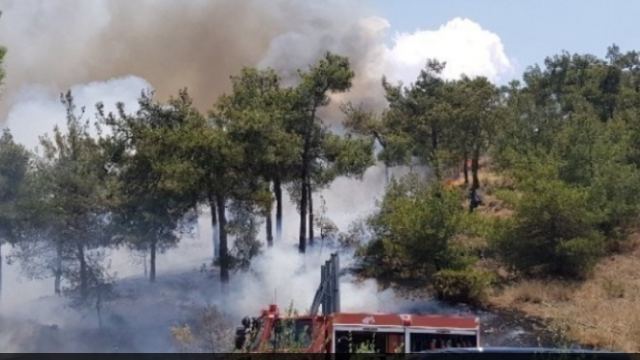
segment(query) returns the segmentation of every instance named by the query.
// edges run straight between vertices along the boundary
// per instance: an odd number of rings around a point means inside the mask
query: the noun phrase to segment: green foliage
[[[97,105],[102,122],[111,127],[112,133],[100,142],[107,154],[110,171],[110,199],[109,203],[113,220],[110,225],[110,231],[114,240],[121,244],[125,244],[135,249],[151,252],[151,269],[150,280],[155,281],[155,261],[156,251],[162,251],[175,245],[179,239],[178,235],[182,220],[193,205],[195,197],[194,185],[195,173],[190,163],[184,162],[179,150],[193,124],[201,120],[198,113],[193,109],[191,100],[186,91],[182,91],[177,98],[173,98],[165,105],[153,100],[151,94],[143,94],[139,101],[139,109],[135,115],[126,114],[121,104],[118,116],[103,113],[102,105]]]
[[[368,226],[367,219],[363,218],[355,221],[350,224],[346,232],[342,232],[338,234],[338,242],[340,246],[345,249],[357,249],[361,247],[363,243],[371,238],[370,228]]]
[[[520,197],[520,195],[517,191],[508,189],[500,188],[501,189],[496,189],[494,190],[494,194],[499,200],[512,207],[516,206]]]
[[[487,79],[483,77],[469,78],[465,76],[458,80],[447,81],[440,77],[446,64],[430,59],[415,81],[408,86],[390,84],[383,77],[383,86],[389,106],[380,116],[362,107],[347,103],[342,109],[346,116],[345,126],[349,132],[373,138],[383,147],[377,158],[389,166],[411,163],[414,159],[429,165],[437,179],[441,180],[443,171],[452,171],[457,173],[459,165],[469,159],[473,159],[472,171],[474,188],[479,187],[478,168],[479,159],[488,151],[501,120],[506,117],[497,88]]]
[[[609,49],[608,62],[589,55],[572,55],[565,53],[545,59],[545,68],[531,67],[524,75],[524,87],[515,82],[503,89],[507,116],[502,122],[492,153],[499,166],[517,181],[515,192],[522,197],[511,199],[504,191],[495,193],[512,205],[516,204],[515,218],[497,227],[497,248],[507,262],[525,273],[543,275],[584,276],[601,255],[620,249],[628,234],[634,230],[640,210],[640,203],[637,199],[640,171],[637,160],[638,146],[638,88],[640,74],[637,70],[640,64],[636,51],[623,54],[614,46]]]
[[[406,164],[410,162],[411,146],[410,140],[405,134],[394,131],[388,122],[391,116],[385,113],[381,116],[377,116],[374,112],[368,111],[362,106],[356,106],[351,103],[347,103],[341,108],[346,116],[344,125],[350,132],[368,137],[375,140],[382,146],[382,150],[378,155],[378,160],[383,161],[386,166],[390,166]]]
[[[453,158],[456,162],[460,160],[465,161],[470,158],[477,164],[481,155],[485,154],[492,142],[501,119],[505,116],[503,107],[501,106],[498,89],[487,79],[483,77],[469,78],[463,75],[462,79],[449,85],[451,89],[449,95],[453,110],[454,118],[448,131],[450,151],[457,155]],[[479,187],[478,174],[478,168],[472,164],[473,188]]]
[[[11,134],[7,129],[3,129],[0,139],[0,247],[10,234],[11,230],[11,224],[14,222],[17,215],[15,208],[15,200],[21,184],[27,170],[29,156],[24,147],[15,143]],[[0,46],[0,85],[4,79],[5,73],[2,65],[7,51],[5,47]]]
[[[294,89],[293,117],[296,121],[291,129],[302,139],[302,145],[299,150],[299,162],[297,168],[299,175],[290,188],[296,192],[290,197],[297,200],[300,215],[299,252],[306,252],[307,237],[310,243],[314,241],[314,227],[312,197],[313,191],[326,186],[338,175],[352,176],[361,174],[371,162],[373,142],[361,139],[340,138],[331,133],[318,115],[318,110],[329,103],[329,94],[347,91],[351,86],[354,75],[348,58],[327,52],[324,57],[306,71],[299,71],[300,82]],[[307,225],[309,232],[307,236]],[[309,218],[307,223],[307,213]]]
[[[393,181],[388,187],[379,211],[369,220],[374,238],[359,252],[369,274],[380,278],[391,276],[398,280],[427,280],[438,271],[444,269],[465,267],[465,257],[449,243],[458,232],[462,211],[459,194],[453,191],[444,189],[437,185],[429,185],[416,176],[410,176],[400,181]]]
[[[260,72],[246,68],[240,76],[233,78],[233,93],[220,98],[206,120],[193,107],[185,92],[170,105],[183,119],[163,138],[170,142],[166,148],[174,150],[166,157],[166,175],[176,179],[178,200],[174,205],[184,205],[186,210],[194,208],[199,202],[207,202],[219,225],[220,256],[217,262],[221,269],[220,274],[222,282],[228,281],[230,268],[246,268],[251,258],[258,254],[259,248],[256,240],[257,228],[255,214],[264,214],[271,204],[268,182],[275,176],[286,177],[282,169],[286,168],[292,151],[287,138],[282,129],[279,106],[281,100],[276,77],[271,71]],[[235,237],[235,248],[229,249],[227,235]],[[226,212],[229,207],[230,221]]]
[[[373,165],[372,152],[373,145],[370,140],[350,137],[351,136],[343,137],[333,134],[327,134],[324,140],[324,157],[332,166],[326,170],[328,179],[323,182],[327,183],[338,175],[361,177],[365,170],[369,167]]]
[[[486,297],[486,291],[492,283],[492,277],[489,273],[470,268],[460,270],[448,269],[438,271],[433,277],[433,287],[436,297],[440,299],[452,302],[461,302],[473,304],[480,304]]]
[[[13,239],[12,230],[20,214],[17,202],[19,199],[20,194],[24,192],[25,179],[28,170],[30,155],[23,146],[15,143],[11,134],[8,130],[3,130],[0,140],[0,242]]]
[[[3,66],[2,66],[7,52],[7,48],[3,46],[0,46],[0,84],[2,84],[4,80],[6,74]]]
[[[278,177],[283,180],[288,180],[293,176],[292,172],[299,158],[299,149],[302,145],[302,138],[291,129],[295,120],[292,111],[294,97],[293,90],[280,87],[279,78],[272,69],[260,70],[249,68],[244,68],[239,76],[232,76],[233,92],[219,101],[216,118],[227,126],[229,135],[237,144],[241,144],[244,149],[244,157],[248,167],[253,170],[255,176],[260,176],[268,180]]]
[[[537,275],[584,276],[590,271],[603,250],[603,237],[594,228],[595,220],[594,213],[589,210],[588,193],[583,189],[568,185],[557,179],[539,179],[531,189],[519,201],[514,218],[503,223],[494,245],[503,260],[514,268],[528,275]]]
[[[230,269],[246,270],[250,265],[252,259],[261,253],[262,244],[257,239],[259,221],[256,215],[252,210],[250,203],[244,202],[232,201],[229,205],[229,212],[231,219],[227,225],[228,234],[234,237],[234,245],[230,252]]]
[[[591,114],[587,113],[579,113],[577,114],[572,114],[555,137],[552,152],[558,160],[558,176],[565,182],[584,186],[589,185],[594,175],[595,168],[599,162],[613,159],[599,159],[598,157],[604,149],[600,146],[606,145],[601,140],[604,130],[604,125]]]
[[[408,159],[413,156],[430,165],[438,177],[441,169],[440,160],[442,155],[448,151],[447,142],[443,141],[446,137],[446,125],[452,123],[453,114],[452,105],[447,99],[448,89],[444,80],[439,76],[446,65],[435,60],[428,60],[425,68],[420,73],[417,80],[408,87],[403,87],[402,84],[394,85],[390,84],[383,78],[383,85],[389,105],[382,121],[388,141],[391,148],[382,155],[387,159]],[[401,153],[401,151],[407,151],[406,155]]]
[[[275,71],[246,68],[231,79],[233,91],[220,97],[206,117],[196,110],[185,89],[165,103],[156,102],[149,93],[142,96],[138,113],[128,115],[120,104],[117,115],[105,115],[98,105],[100,120],[112,130],[108,135],[91,136],[89,124],[76,110],[70,93],[61,98],[68,111],[66,128],[56,128],[51,136],[42,138],[42,156],[32,157],[5,132],[0,139],[0,241],[14,241],[26,267],[63,278],[70,289],[81,288],[86,299],[94,289],[108,289],[110,280],[100,265],[100,249],[123,244],[154,253],[176,244],[188,216],[203,202],[212,208],[219,224],[221,278],[226,282],[229,268],[246,269],[261,249],[257,236],[261,218],[270,218],[273,199],[280,201],[281,185],[292,190],[291,199],[297,203],[301,221],[300,248],[303,252],[316,224],[322,239],[335,238],[342,246],[358,248],[365,274],[392,281],[432,284],[440,297],[465,301],[481,299],[488,280],[485,274],[471,268],[476,256],[496,255],[514,270],[533,276],[584,277],[602,255],[618,250],[637,223],[640,207],[640,62],[637,52],[622,53],[613,45],[604,60],[594,56],[563,53],[546,59],[543,65],[528,68],[521,82],[513,82],[499,90],[484,77],[446,80],[441,76],[445,64],[431,59],[412,85],[382,83],[388,107],[379,115],[361,106],[344,105],[346,136],[333,133],[320,117],[332,94],[350,89],[354,76],[350,59],[329,52],[307,69],[299,72],[299,82],[294,87],[283,87]],[[441,181],[443,170],[457,173],[462,160],[472,159],[473,188],[478,186],[478,160],[485,155],[514,185],[489,191],[516,211],[512,218],[496,220],[464,212],[462,194],[412,176],[391,183],[377,213],[364,225],[340,234],[324,212],[314,220],[313,192],[326,187],[338,176],[360,177],[373,162],[373,146],[376,141],[383,148],[377,157],[388,166],[413,163],[414,158],[429,166]],[[234,248],[228,249],[227,232],[233,239]],[[491,252],[487,252],[485,239],[491,239]],[[0,65],[6,49],[0,48]]]
[[[173,340],[182,352],[195,353],[229,352],[233,336],[232,329],[230,322],[223,313],[214,306],[207,306],[198,312],[189,324],[185,324],[173,326],[170,330],[171,334]]]
[[[640,174],[637,168],[630,165],[608,163],[600,168],[593,178],[590,193],[589,203],[596,209],[597,218],[596,222],[599,230],[606,236],[609,242],[609,250],[616,250],[619,242],[625,240],[629,232],[633,230],[640,212],[640,202],[635,198],[640,191]]]
[[[58,293],[62,290],[60,281],[65,280],[67,292],[79,296],[79,301],[84,303],[97,293],[102,300],[102,291],[108,287],[108,277],[102,264],[100,248],[109,242],[104,230],[108,214],[104,153],[95,138],[91,136],[89,122],[83,119],[84,108],[77,114],[71,92],[61,95],[61,101],[67,111],[67,122],[64,130],[55,126],[52,137],[46,136],[41,138],[43,154],[34,160],[34,172],[27,177],[28,188],[19,204],[21,214],[15,224],[19,250],[16,255],[21,258],[33,277],[42,277],[53,274],[56,278],[55,289]]]
[[[468,236],[484,238],[488,238],[490,233],[491,233],[494,225],[494,219],[474,213],[464,212],[461,216],[460,227],[460,233]]]

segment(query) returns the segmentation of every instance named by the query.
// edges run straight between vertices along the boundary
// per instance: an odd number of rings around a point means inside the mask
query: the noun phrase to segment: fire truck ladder
[[[340,312],[340,290],[339,281],[340,271],[339,258],[337,253],[333,253],[321,268],[321,282],[315,294],[310,310],[310,316],[316,316],[321,305],[322,307],[322,315],[329,315],[336,312]]]

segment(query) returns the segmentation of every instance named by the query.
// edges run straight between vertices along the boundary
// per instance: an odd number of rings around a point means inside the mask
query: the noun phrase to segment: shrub
[[[598,167],[589,190],[589,204],[597,210],[597,227],[608,239],[607,250],[617,250],[619,243],[627,237],[629,229],[632,229],[640,212],[640,203],[637,196],[640,191],[640,173],[634,166],[608,163]]]
[[[592,268],[604,249],[603,237],[595,228],[594,214],[589,209],[587,193],[584,189],[570,186],[560,180],[538,179],[533,187],[527,190],[518,204],[514,218],[503,222],[499,226],[494,244],[496,252],[507,264],[527,275],[558,275],[568,277],[581,277],[587,274]]]
[[[512,207],[516,206],[519,199],[519,194],[517,191],[508,189],[495,189],[495,195],[496,197],[507,205],[511,207]]]
[[[190,322],[190,324],[185,324],[173,326],[170,330],[173,341],[178,347],[181,352],[224,352],[229,350],[232,338],[232,334],[231,325],[226,317],[214,306],[207,306],[200,311]]]
[[[461,302],[475,304],[482,303],[486,296],[486,289],[491,285],[492,277],[489,273],[470,268],[462,270],[442,270],[435,274],[433,278],[433,288],[437,298],[447,301],[454,302]]]
[[[455,191],[444,189],[437,184],[429,184],[416,176],[409,176],[399,182],[393,181],[389,186],[378,211],[369,221],[372,232],[372,239],[359,252],[365,273],[372,276],[391,276],[403,280],[424,280],[442,269],[465,266],[459,250],[452,246],[451,241],[460,231],[461,216],[464,212],[461,206],[460,194]]]

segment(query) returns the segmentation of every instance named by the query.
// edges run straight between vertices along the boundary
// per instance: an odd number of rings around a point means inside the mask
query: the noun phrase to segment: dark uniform
[[[469,212],[473,212],[473,210],[482,204],[482,200],[476,189],[471,189],[469,195],[469,203],[470,201],[469,208]]]

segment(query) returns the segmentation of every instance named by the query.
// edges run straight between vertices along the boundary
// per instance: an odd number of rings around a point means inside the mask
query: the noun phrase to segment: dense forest
[[[185,88],[166,102],[158,101],[151,92],[141,93],[138,110],[130,113],[121,103],[115,113],[107,113],[103,104],[97,104],[94,118],[75,106],[72,92],[59,97],[67,112],[66,125],[42,136],[37,153],[15,142],[7,129],[0,139],[0,241],[9,243],[26,276],[52,278],[52,292],[91,305],[106,300],[114,281],[104,267],[104,248],[126,247],[149,254],[149,281],[156,281],[156,255],[178,243],[201,205],[211,207],[214,251],[211,257],[222,283],[233,282],[233,272],[248,268],[252,258],[282,239],[283,192],[288,192],[299,213],[298,249],[302,253],[324,239],[331,226],[311,196],[341,176],[358,177],[379,161],[387,167],[406,165],[428,168],[427,176],[413,174],[391,179],[377,211],[365,222],[371,236],[336,235],[342,246],[355,249],[360,276],[373,277],[388,286],[429,289],[438,299],[483,304],[490,288],[515,279],[559,279],[578,282],[588,279],[599,259],[628,250],[640,211],[640,55],[635,51],[624,53],[614,44],[603,59],[594,56],[564,53],[546,58],[543,65],[529,67],[520,80],[500,87],[482,77],[447,80],[440,75],[447,64],[430,59],[413,84],[394,84],[382,79],[387,106],[381,111],[350,103],[340,104],[342,123],[336,128],[335,114],[325,111],[332,94],[349,91],[354,75],[349,59],[329,52],[308,69],[300,69],[296,84],[285,87],[275,70],[248,68],[231,77],[232,91],[218,98],[207,113],[198,112]]]

